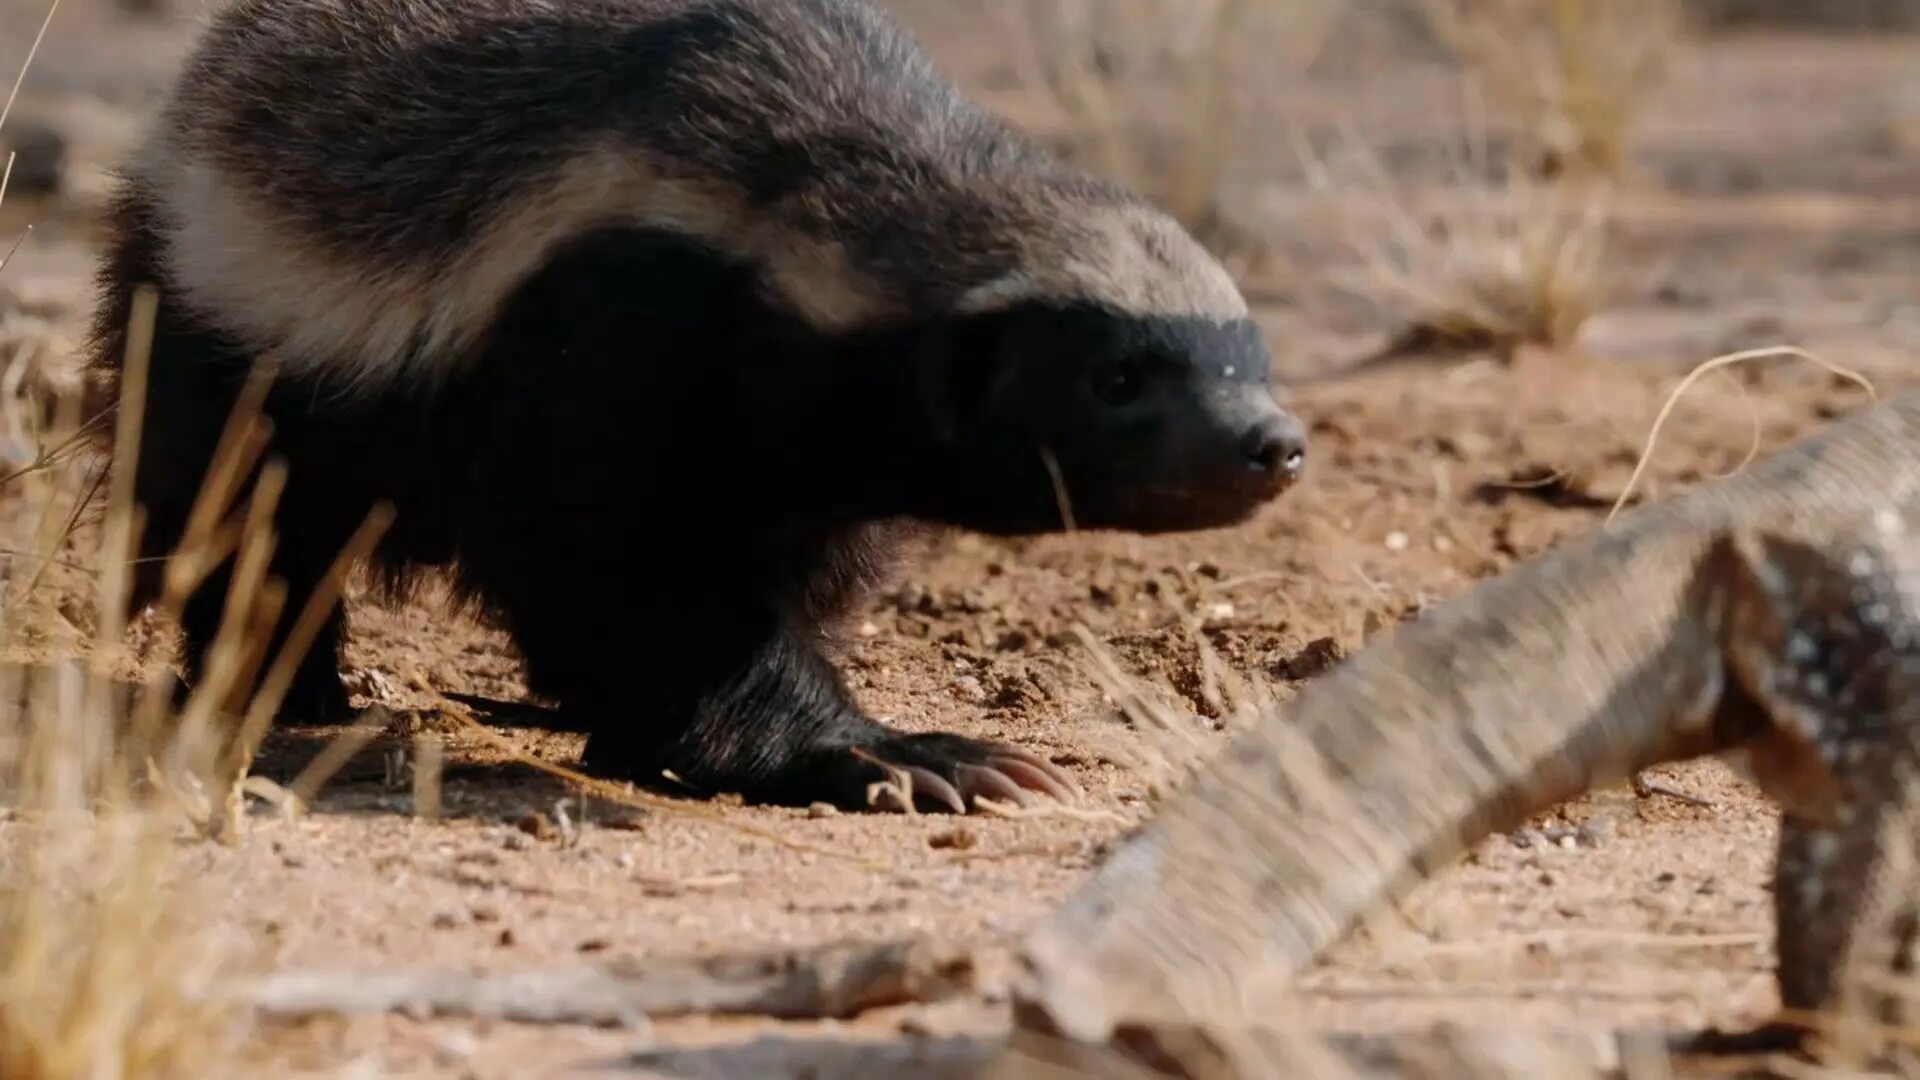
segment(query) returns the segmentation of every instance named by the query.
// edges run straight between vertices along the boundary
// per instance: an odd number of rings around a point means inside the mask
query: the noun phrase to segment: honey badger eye
[[[1139,398],[1143,386],[1142,366],[1136,358],[1124,357],[1103,362],[1094,370],[1092,386],[1095,394],[1104,403],[1113,406],[1122,406],[1131,403]]]

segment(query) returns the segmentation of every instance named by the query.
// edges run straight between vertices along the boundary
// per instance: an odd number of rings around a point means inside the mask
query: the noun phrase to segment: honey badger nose
[[[1298,477],[1304,467],[1307,441],[1304,427],[1299,420],[1289,414],[1277,410],[1254,423],[1242,437],[1241,446],[1248,468],[1276,483],[1287,483]]]

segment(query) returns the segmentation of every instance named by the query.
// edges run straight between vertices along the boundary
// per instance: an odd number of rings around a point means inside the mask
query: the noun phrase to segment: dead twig
[[[939,1001],[974,989],[972,956],[914,941],[882,944],[833,944],[820,949],[706,957],[618,958],[601,963],[564,965],[516,972],[484,973],[438,970],[374,974],[346,971],[277,972],[250,983],[244,994],[263,1014],[284,1018],[399,1012],[417,1016],[456,1016],[539,1024],[637,1025],[652,1017],[700,1014],[753,1015],[788,1020],[844,1019],[878,1007]]]

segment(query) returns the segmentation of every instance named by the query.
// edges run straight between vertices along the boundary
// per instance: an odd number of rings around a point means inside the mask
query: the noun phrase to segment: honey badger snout
[[[1151,533],[1211,529],[1241,523],[1281,495],[1303,475],[1309,448],[1306,425],[1280,405],[1263,379],[1228,379],[1185,373],[1148,386],[1133,400],[1093,411],[1059,439],[1061,478],[1079,525]]]
[[[1298,478],[1305,465],[1307,443],[1305,427],[1299,420],[1259,393],[1255,410],[1258,414],[1247,427],[1238,444],[1249,485],[1278,494]]]
[[[1166,402],[1151,457],[1158,458],[1159,481],[1148,486],[1159,489],[1170,508],[1183,508],[1201,522],[1231,522],[1247,516],[1291,487],[1305,469],[1308,442],[1305,424],[1278,404],[1266,387],[1248,382],[1203,388],[1201,393]]]

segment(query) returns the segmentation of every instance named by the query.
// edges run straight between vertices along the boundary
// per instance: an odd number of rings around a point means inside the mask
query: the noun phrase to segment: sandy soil
[[[1148,812],[1155,782],[1147,744],[1103,695],[1072,632],[1083,625],[1132,673],[1165,688],[1203,738],[1219,737],[1204,655],[1283,696],[1372,633],[1597,523],[1622,489],[1661,401],[1683,371],[1721,350],[1790,341],[1869,374],[1884,393],[1920,380],[1920,117],[1913,112],[1920,39],[1754,35],[1715,39],[1689,55],[1649,116],[1635,186],[1621,198],[1614,240],[1620,292],[1569,354],[1425,359],[1297,385],[1288,395],[1316,437],[1309,482],[1242,529],[1176,537],[1073,536],[1016,543],[946,537],[868,603],[844,646],[845,667],[864,702],[902,726],[1007,738],[1073,769],[1104,816],[1018,820],[816,814],[695,803],[673,811],[587,803],[463,729],[442,692],[516,701],[518,668],[502,637],[424,604],[393,612],[355,604],[351,680],[363,699],[393,708],[402,727],[352,760],[303,821],[260,815],[245,843],[189,851],[274,966],[376,970],[430,963],[514,969],[588,955],[654,954],[922,935],[978,945],[988,959],[986,1004],[888,1012],[848,1025],[792,1027],[682,1020],[642,1033],[384,1019],[270,1030],[256,1049],[271,1069],[328,1071],[356,1059],[404,1076],[524,1077],[602,1068],[609,1075],[799,1075],[787,1038],[913,1035],[900,1051],[938,1058],[947,1038],[998,1024],[997,958],[1020,928],[1071,889],[1121,830]],[[1712,808],[1599,792],[1480,849],[1333,957],[1308,983],[1313,1020],[1349,1028],[1428,1023],[1700,1026],[1760,1020],[1772,1005],[1767,891],[1775,814],[1751,789],[1715,763],[1666,770],[1665,783],[1713,802]],[[1248,274],[1285,378],[1321,375],[1379,346],[1395,327],[1333,284],[1351,262],[1328,204],[1303,192],[1283,134],[1351,115],[1416,186],[1425,181],[1418,152],[1457,76],[1416,56],[1364,54],[1367,37],[1317,70],[1276,72],[1248,126],[1228,209],[1274,250]],[[6,273],[0,319],[9,347],[70,345],[86,310],[92,209],[109,165],[193,29],[187,16],[140,24],[70,0],[40,56],[15,120],[56,126],[74,145],[63,196],[10,195],[0,232],[38,225]],[[1853,385],[1785,361],[1707,383],[1675,412],[1640,496],[1658,497],[1729,469],[1867,400]],[[927,16],[936,51],[994,103],[1043,127],[990,41]],[[441,732],[451,748],[444,821],[414,818],[401,754],[421,730]],[[0,6],[0,67],[14,69],[41,9],[15,0]],[[291,730],[268,747],[268,774],[288,778],[318,752],[320,735]],[[567,736],[511,727],[503,735],[517,751],[564,763],[576,748]],[[771,1057],[645,1058],[659,1046],[748,1048]]]

